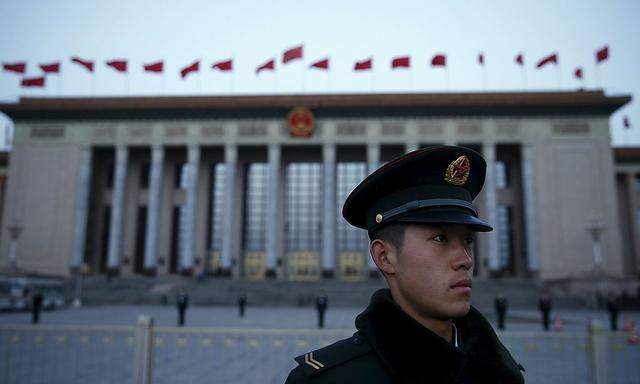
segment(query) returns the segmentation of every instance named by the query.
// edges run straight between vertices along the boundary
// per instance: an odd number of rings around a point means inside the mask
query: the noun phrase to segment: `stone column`
[[[123,232],[123,219],[125,198],[126,182],[128,159],[128,148],[124,146],[120,146],[116,148],[116,158],[114,180],[114,184],[112,194],[112,200],[109,237],[107,266],[109,270],[116,270],[120,267]]]
[[[522,175],[523,197],[524,212],[525,232],[526,252],[529,272],[537,272],[539,269],[539,264],[537,243],[539,239],[537,233],[536,204],[534,172],[534,166],[533,145],[530,143],[524,143],[521,148],[522,156]]]
[[[225,182],[224,205],[223,211],[224,223],[222,242],[222,252],[221,259],[222,263],[223,275],[230,276],[236,235],[235,231],[237,216],[235,210],[237,162],[238,155],[237,146],[228,144],[225,148]]]
[[[279,211],[280,207],[281,185],[280,173],[281,151],[280,145],[276,144],[271,144],[268,149],[269,175],[267,211],[266,246],[266,277],[271,278],[276,277],[277,261],[279,254],[281,238],[281,223],[279,219],[281,216]]]
[[[367,173],[370,174],[374,172],[380,165],[380,145],[377,143],[373,143],[367,145]],[[375,277],[379,276],[377,267],[367,248],[365,254],[367,260],[367,264],[370,276]]]
[[[632,244],[630,244],[631,253],[630,257],[635,259],[630,260],[630,266],[636,270],[629,270],[627,273],[631,276],[640,272],[640,241],[639,230],[637,222],[638,219],[636,215],[639,208],[636,189],[636,181],[637,175],[633,172],[629,172],[626,176],[628,199],[628,206],[630,211],[629,218],[629,231]]]
[[[164,159],[164,148],[160,146],[152,147],[151,156],[151,162],[149,178],[149,187],[147,213],[147,222],[145,238],[144,267],[149,273],[154,273],[157,266],[158,254],[158,242],[161,212]]]
[[[330,278],[334,276],[335,263],[336,237],[336,175],[336,151],[335,144],[330,143],[323,146],[323,170],[324,174],[323,183],[323,221],[322,254],[322,260],[321,265],[323,277]]]
[[[76,188],[75,217],[74,239],[73,248],[73,255],[71,263],[71,268],[79,268],[82,264],[84,260],[88,211],[89,205],[89,197],[91,186],[91,177],[92,149],[88,147],[82,149],[80,161],[80,169],[78,181]]]
[[[488,265],[490,270],[497,270],[499,267],[499,243],[497,223],[497,198],[495,176],[496,147],[494,142],[483,143],[482,152],[487,164],[486,173],[486,177],[484,186],[485,200],[486,218],[489,223],[494,226],[494,230],[486,234],[487,244],[487,253],[485,257],[488,259]]]
[[[183,248],[180,263],[181,271],[188,273],[192,271],[194,265],[195,243],[196,214],[197,206],[198,177],[200,157],[200,148],[196,146],[190,146],[188,149],[188,161],[186,169],[187,177],[185,211],[185,232]]]

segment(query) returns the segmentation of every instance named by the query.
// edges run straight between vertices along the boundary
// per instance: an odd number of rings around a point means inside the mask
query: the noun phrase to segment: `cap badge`
[[[460,156],[455,160],[450,163],[447,168],[445,174],[445,181],[451,184],[458,186],[462,186],[467,182],[470,171],[470,162],[467,156]]]

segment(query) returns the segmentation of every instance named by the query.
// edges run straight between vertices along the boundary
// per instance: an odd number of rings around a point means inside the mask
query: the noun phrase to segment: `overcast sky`
[[[514,0],[484,1],[334,1],[278,0],[266,1],[164,0],[148,1],[0,0],[0,62],[28,61],[27,77],[41,75],[37,64],[62,60],[62,74],[47,77],[47,87],[43,90],[21,89],[19,75],[0,71],[0,102],[16,101],[19,96],[92,96],[264,94],[324,93],[560,90],[604,88],[609,95],[628,94],[634,96],[633,102],[613,115],[610,121],[614,145],[640,145],[640,85],[639,0],[523,1]],[[282,65],[281,57],[283,50],[304,43],[304,60]],[[129,74],[123,75],[104,65],[106,59],[129,59]],[[227,58],[234,58],[234,70],[231,74],[211,71],[211,63]],[[390,70],[391,58],[404,55],[411,55],[411,70]],[[559,65],[536,70],[535,62],[554,51],[559,54]],[[141,64],[165,60],[165,71],[163,75],[143,73]],[[97,66],[94,75],[69,60],[72,55],[94,60]],[[179,69],[199,59],[201,63],[200,73],[180,80]],[[353,73],[353,62],[373,57],[373,72]],[[609,44],[611,58],[595,68],[595,50]],[[428,64],[436,53],[447,54],[447,69],[433,69]],[[308,70],[310,62],[330,57],[330,71]],[[277,58],[276,71],[255,74],[256,67],[272,58]],[[585,80],[582,84],[572,76],[577,66],[583,67]],[[515,64],[514,58],[521,51],[525,58],[524,70]],[[622,118],[627,115],[632,125],[630,130],[623,130]],[[484,69],[477,64],[477,56],[482,51],[485,57]]]

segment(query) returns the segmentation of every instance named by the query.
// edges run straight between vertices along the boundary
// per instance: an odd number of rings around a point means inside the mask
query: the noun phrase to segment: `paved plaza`
[[[289,370],[294,366],[293,357],[351,335],[354,330],[353,321],[360,308],[330,308],[327,314],[325,330],[318,330],[315,311],[311,308],[280,308],[248,307],[245,318],[239,318],[236,307],[193,307],[188,310],[186,327],[176,328],[177,311],[171,306],[112,306],[73,308],[43,313],[41,325],[31,327],[29,313],[1,313],[0,321],[0,383],[56,384],[133,382],[136,360],[136,321],[141,314],[151,316],[155,323],[153,338],[153,383],[283,383]],[[506,332],[499,333],[500,338],[511,351],[517,361],[525,365],[527,383],[589,383],[594,371],[591,361],[593,345],[585,326],[589,318],[606,325],[607,313],[600,311],[579,310],[555,311],[565,319],[562,332],[541,332],[537,312],[533,310],[514,310]],[[627,334],[608,334],[604,347],[606,364],[612,383],[638,383],[640,354],[640,347],[627,343]],[[639,321],[640,312],[624,314]]]
[[[317,316],[315,310],[310,307],[271,308],[267,307],[248,307],[244,318],[240,318],[236,307],[223,306],[215,307],[196,307],[188,307],[186,319],[186,327],[221,327],[244,328],[293,329],[314,329],[317,325]],[[177,309],[172,305],[165,306],[112,306],[71,308],[55,311],[44,311],[41,316],[42,325],[134,325],[140,315],[147,315],[153,318],[155,325],[162,326],[175,326],[177,322]],[[608,327],[608,312],[600,310],[559,309],[552,312],[552,317],[559,316],[562,321],[563,330],[579,332],[586,330],[586,326],[590,320]],[[529,310],[518,309],[508,311],[507,329],[517,331],[536,331],[541,329],[539,312],[533,309]],[[326,315],[325,329],[354,330],[354,319],[364,308],[330,308]],[[31,314],[26,312],[11,313],[0,313],[0,325],[30,324]],[[634,319],[636,324],[640,323],[640,312],[636,311],[621,312],[619,319],[620,328],[624,318]],[[485,311],[485,315],[497,328],[494,313]]]

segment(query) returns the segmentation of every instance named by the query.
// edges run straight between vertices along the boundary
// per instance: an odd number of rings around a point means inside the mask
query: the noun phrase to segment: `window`
[[[318,163],[292,163],[287,165],[285,175],[286,184],[285,195],[285,234],[287,251],[315,251],[320,249],[321,243],[321,177],[322,165]]]
[[[267,199],[268,177],[268,164],[262,163],[249,164],[247,171],[246,194],[245,227],[244,235],[245,251],[261,251],[265,250],[266,240],[266,215]]]
[[[210,250],[214,251],[220,251],[222,248],[222,230],[223,224],[224,194],[225,184],[226,166],[222,163],[218,163],[213,166],[212,171],[212,179],[213,181],[212,192],[211,217]]]
[[[497,161],[495,164],[495,180],[497,189],[504,189],[508,187],[508,171],[506,162],[501,161]]]
[[[140,165],[139,186],[140,188],[144,189],[148,189],[149,187],[150,165],[148,162],[145,162]]]
[[[351,191],[366,177],[366,163],[354,162],[337,163],[337,230],[338,252],[347,251],[363,251],[367,249],[366,231],[352,226],[342,217],[342,207]]]
[[[114,163],[111,161],[107,164],[106,173],[106,179],[107,183],[106,187],[110,189],[112,189],[114,184],[114,179],[115,167]]]
[[[497,226],[499,245],[499,268],[507,268],[510,266],[512,237],[511,234],[511,208],[505,205],[499,204],[497,208]]]
[[[183,188],[186,186],[186,174],[185,170],[188,168],[188,164],[184,163],[179,163],[177,164],[176,165],[176,170],[174,176],[174,188],[178,189]]]

